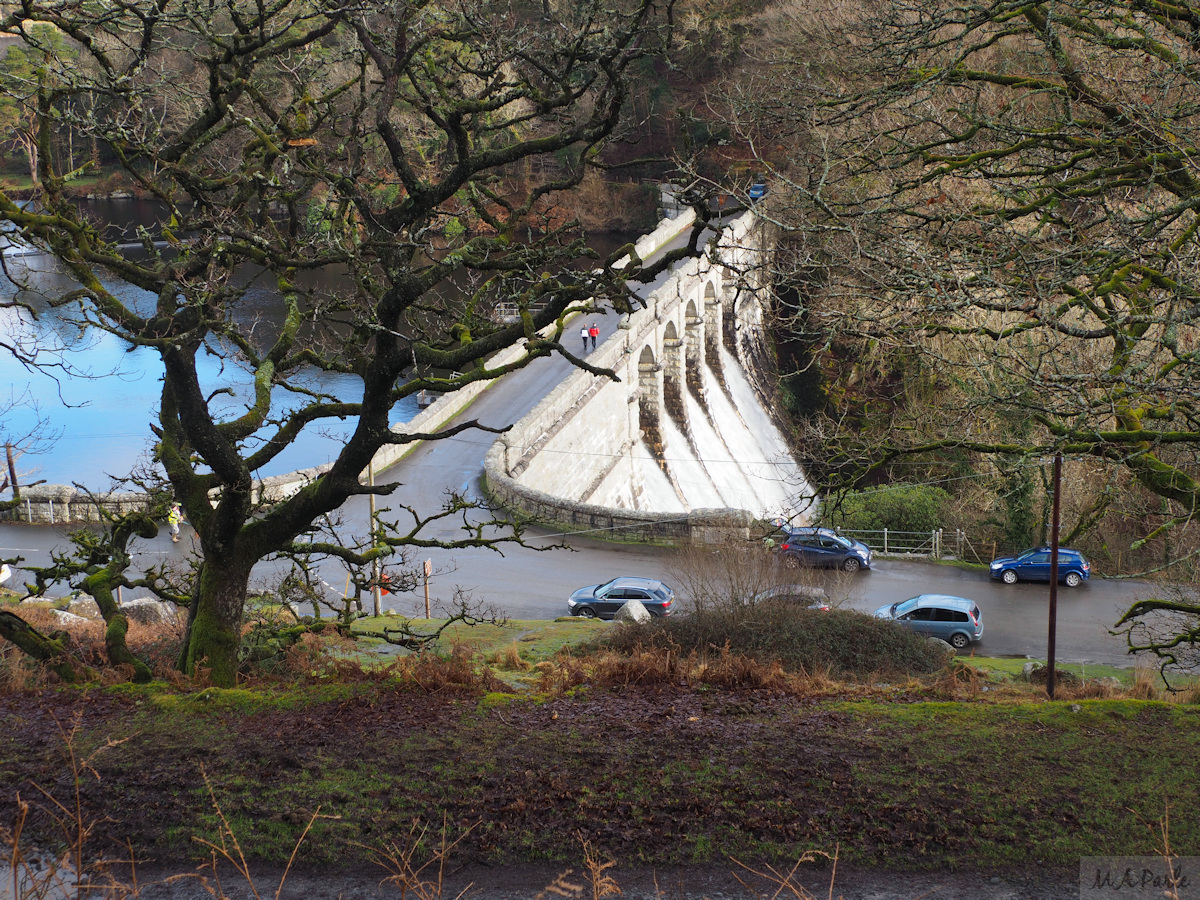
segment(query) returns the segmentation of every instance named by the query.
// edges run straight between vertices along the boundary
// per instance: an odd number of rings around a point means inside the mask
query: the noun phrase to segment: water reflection
[[[39,408],[22,404],[4,416],[2,430],[10,436],[23,435],[43,416],[58,435],[47,453],[22,455],[18,466],[23,482],[41,478],[53,484],[78,482],[93,488],[106,488],[110,476],[124,475],[140,461],[146,461],[153,442],[148,426],[159,406],[163,369],[158,353],[148,348],[132,348],[113,335],[80,325],[78,308],[53,309],[46,298],[73,286],[69,278],[47,256],[27,255],[6,261],[11,278],[0,279],[0,298],[16,296],[37,310],[37,319],[18,307],[0,310],[0,330],[22,358],[36,361],[43,370],[34,369],[9,353],[0,353],[0,384],[9,385],[10,394],[0,396],[0,402],[26,393],[37,399]],[[223,347],[215,346],[197,356],[198,372],[206,394],[223,387],[231,392],[215,396],[211,405],[218,416],[241,411],[253,393],[252,373]],[[258,474],[267,476],[333,460],[351,430],[350,422],[335,421],[306,431]],[[245,323],[269,333],[278,329],[283,315],[276,297],[263,285],[251,284],[242,313]],[[354,376],[326,373],[313,368],[295,380],[300,386],[350,402],[361,399],[361,381]],[[154,296],[122,283],[110,282],[105,287],[139,308],[154,302]],[[393,424],[406,421],[417,412],[414,399],[402,401],[393,412]],[[301,401],[279,387],[273,398],[280,412],[296,408]],[[259,446],[251,439],[250,450]]]
[[[47,255],[29,254],[4,257],[6,277],[0,276],[0,301],[18,297],[37,311],[36,319],[21,308],[0,309],[0,342],[11,345],[18,355],[0,350],[0,402],[0,442],[26,434],[42,418],[57,436],[44,452],[23,454],[17,465],[21,482],[78,483],[98,490],[108,486],[110,476],[125,476],[139,462],[148,462],[153,440],[149,427],[159,407],[163,369],[157,351],[133,347],[100,329],[80,327],[78,307],[52,308],[47,300],[73,288],[74,281]],[[198,372],[206,394],[222,388],[230,392],[213,397],[212,406],[217,415],[241,412],[253,394],[253,375],[225,348],[215,346],[197,356]],[[135,200],[90,201],[87,212],[104,226],[107,237],[125,244],[130,255],[141,254],[140,237],[155,238],[162,211],[153,203]],[[337,455],[353,427],[353,421],[331,420],[316,427],[311,426],[257,474],[265,476],[329,462]],[[271,283],[248,274],[237,314],[240,325],[252,326],[268,340],[281,327],[284,312]],[[362,398],[361,380],[354,376],[326,373],[314,368],[295,380],[304,388],[354,403]],[[154,294],[111,280],[105,287],[140,312],[154,309]],[[307,286],[320,293],[341,286],[337,272],[315,273]],[[296,408],[304,399],[276,387],[273,414]],[[392,424],[407,421],[418,412],[415,396],[400,402],[392,411]],[[6,401],[24,396],[36,398],[36,406],[24,402],[5,412]],[[618,246],[627,236],[614,236],[603,243]],[[36,370],[21,359],[38,361]],[[258,449],[252,438],[248,449]]]

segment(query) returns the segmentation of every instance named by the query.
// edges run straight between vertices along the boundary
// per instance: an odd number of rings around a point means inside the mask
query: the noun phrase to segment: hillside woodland
[[[1058,449],[1068,457],[1064,539],[1085,546],[1104,564],[1142,570],[1174,565],[1174,577],[1189,578],[1197,494],[1195,252],[1193,153],[1196,141],[1193,9],[1188,5],[971,3],[900,4],[776,4],[752,19],[757,29],[744,51],[759,64],[721,82],[720,109],[772,182],[763,211],[778,227],[786,249],[779,259],[782,382],[804,457],[821,484],[836,490],[911,481],[948,490],[947,524],[993,525],[993,536],[1009,546],[1041,539],[1048,458]]]
[[[1103,573],[1159,573],[1183,583],[1195,580],[1200,476],[1197,359],[1197,102],[1195,29],[1200,11],[1194,4],[969,2],[777,2],[740,18],[739,46],[704,97],[705,115],[724,128],[721,139],[751,153],[751,168],[771,189],[756,208],[780,235],[775,270],[780,398],[790,414],[798,449],[812,476],[830,494],[824,513],[831,523],[915,531],[932,505],[943,528],[965,528],[978,558],[1048,540],[1051,456],[1065,455],[1062,540],[1086,550]],[[1192,646],[1198,609],[1186,594],[1131,609],[1137,642],[1154,646],[1158,626]],[[691,171],[717,188],[725,174],[697,164]]]

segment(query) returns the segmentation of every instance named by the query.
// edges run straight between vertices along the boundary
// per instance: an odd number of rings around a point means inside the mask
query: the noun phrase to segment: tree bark
[[[45,663],[65,682],[77,683],[91,679],[95,675],[90,669],[74,662],[67,654],[67,639],[65,632],[58,636],[46,636],[12,612],[0,610],[0,636],[10,641],[29,657]]]
[[[20,501],[20,491],[15,468],[15,464],[12,445],[6,443],[6,459],[8,472],[8,476],[11,487],[14,505]]]
[[[205,668],[212,683],[222,686],[236,685],[238,670],[238,657],[243,607],[249,579],[249,567],[203,565],[190,611],[181,668],[189,675],[197,675],[197,668]]]

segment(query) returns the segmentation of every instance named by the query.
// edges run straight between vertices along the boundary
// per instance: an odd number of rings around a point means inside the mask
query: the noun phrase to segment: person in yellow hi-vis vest
[[[179,539],[180,525],[183,521],[184,517],[180,506],[177,502],[172,504],[167,519],[170,529],[172,541],[178,543]]]

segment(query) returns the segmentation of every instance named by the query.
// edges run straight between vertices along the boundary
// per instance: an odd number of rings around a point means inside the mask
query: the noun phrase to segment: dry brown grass
[[[514,642],[507,647],[494,652],[487,657],[488,664],[507,671],[528,671],[533,668],[532,664],[520,656],[519,646]]]
[[[940,673],[934,677],[932,688],[935,694],[952,700],[966,697],[977,700],[983,693],[984,682],[988,679],[985,673],[964,661],[956,658]]]
[[[1175,693],[1176,702],[1187,704],[1193,704],[1200,703],[1200,681],[1196,681]]]
[[[496,678],[486,666],[482,665],[476,653],[467,645],[455,645],[449,656],[444,657],[426,653],[400,659],[391,667],[397,678],[410,683],[427,692],[453,690],[507,691],[511,688],[502,681]]]
[[[678,685],[690,688],[700,684],[714,686],[729,690],[766,690],[804,697],[823,696],[853,690],[850,686],[831,678],[827,672],[789,672],[777,661],[766,663],[732,652],[726,647],[701,653],[641,646],[630,653],[600,651],[581,657],[562,652],[553,660],[537,664],[534,668],[538,674],[534,690],[549,694],[560,694],[584,684],[606,687],[626,687],[636,685]]]
[[[0,645],[0,693],[17,693],[32,689],[45,683],[46,675],[43,667],[28,657],[14,646],[6,642]]]
[[[102,619],[93,618],[63,621],[49,604],[24,604],[20,609],[20,617],[43,634],[65,631],[70,637],[70,654],[73,659],[96,670],[104,684],[120,683],[129,680],[131,669],[109,666],[104,640],[106,624]],[[130,651],[147,663],[156,678],[175,682],[178,678],[175,666],[184,631],[182,620],[169,623],[144,624],[130,621],[125,641]],[[26,658],[8,644],[0,648],[0,690],[22,690],[39,688],[58,682],[57,678],[48,668]]]

